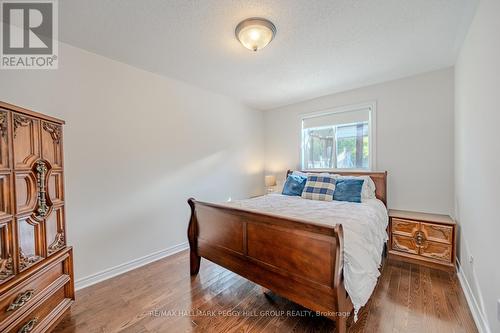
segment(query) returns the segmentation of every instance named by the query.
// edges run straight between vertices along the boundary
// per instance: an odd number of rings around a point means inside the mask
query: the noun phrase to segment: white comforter
[[[362,203],[354,203],[338,201],[329,202],[303,199],[301,197],[287,196],[279,194],[271,194],[265,196],[244,200],[229,202],[228,204],[234,207],[276,214],[288,217],[294,217],[321,224],[332,226],[342,223],[344,236],[344,276],[346,289],[350,296],[354,306],[356,315],[360,308],[366,304],[374,289],[378,278],[380,274],[378,269],[381,264],[381,258],[384,244],[387,240],[386,228],[388,223],[388,216],[386,207],[380,200],[372,199]]]

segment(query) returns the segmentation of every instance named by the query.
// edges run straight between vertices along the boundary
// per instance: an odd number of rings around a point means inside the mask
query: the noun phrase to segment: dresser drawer
[[[425,234],[425,238],[430,241],[438,242],[442,242],[447,244],[451,244],[453,239],[453,227],[427,223],[421,223],[421,231]]]
[[[10,325],[5,331],[6,332],[16,333],[40,332],[45,331],[53,322],[55,317],[61,312],[67,309],[72,302],[72,300],[66,297],[65,286],[60,286],[58,289],[45,297],[27,313]]]
[[[0,296],[0,329],[6,325],[24,312],[35,303],[56,287],[67,283],[70,279],[69,275],[64,273],[64,266],[68,256],[66,256],[39,271],[37,271],[17,286],[7,291],[4,295]]]
[[[414,254],[418,254],[419,250],[415,241],[414,238],[410,237],[393,234],[392,237],[392,244],[391,248],[394,250],[407,253]]]
[[[417,222],[410,221],[394,218],[392,218],[392,231],[393,233],[406,236],[411,237],[413,236],[415,232],[419,230],[419,223]]]
[[[435,242],[430,241],[426,241],[420,249],[420,255],[427,258],[430,258],[448,263],[452,262],[452,247],[451,245]]]

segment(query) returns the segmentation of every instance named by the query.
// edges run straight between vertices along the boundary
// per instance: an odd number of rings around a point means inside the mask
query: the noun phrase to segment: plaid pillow
[[[335,189],[335,185],[336,181],[334,177],[330,176],[322,175],[321,176],[315,175],[308,175],[306,184],[302,193],[302,198],[307,199],[326,201],[333,201],[333,194]]]

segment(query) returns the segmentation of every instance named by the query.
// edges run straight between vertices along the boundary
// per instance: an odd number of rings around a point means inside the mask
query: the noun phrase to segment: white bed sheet
[[[351,298],[355,309],[355,315],[363,305],[364,306],[370,297],[375,287],[380,274],[379,270],[384,244],[388,239],[386,231],[388,220],[387,208],[379,199],[370,199],[362,203],[354,203],[338,201],[329,202],[304,199],[300,197],[288,196],[277,194],[270,194],[264,196],[243,200],[229,202],[228,205],[235,207],[280,215],[286,217],[292,217],[330,226],[342,223],[344,236],[344,273],[345,287]]]

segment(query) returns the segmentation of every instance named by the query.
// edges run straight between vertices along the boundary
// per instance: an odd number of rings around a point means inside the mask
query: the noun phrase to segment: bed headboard
[[[387,206],[387,171],[382,172],[356,171],[301,171],[307,173],[324,173],[337,174],[347,176],[370,176],[374,183],[375,183],[376,189],[375,193],[376,197],[380,200]],[[292,170],[287,170],[287,176],[293,172]]]

